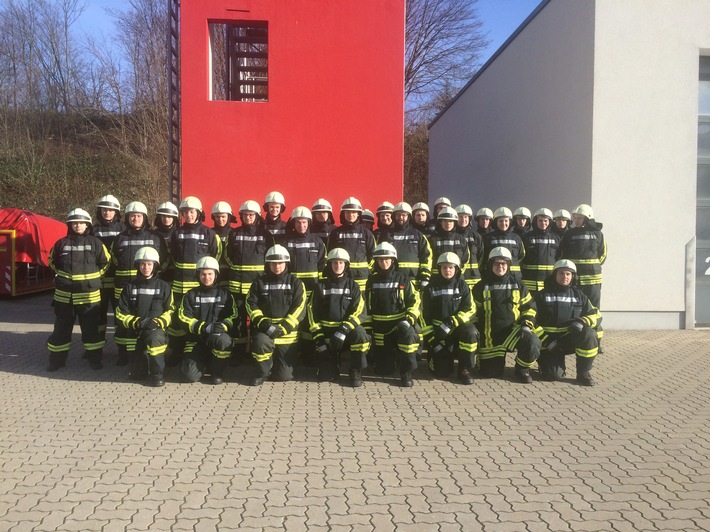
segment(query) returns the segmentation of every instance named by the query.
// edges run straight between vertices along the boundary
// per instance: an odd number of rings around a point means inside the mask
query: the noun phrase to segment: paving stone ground
[[[431,380],[422,364],[413,389],[400,389],[395,382],[368,376],[362,389],[316,382],[313,369],[300,369],[298,383],[267,383],[258,389],[239,384],[239,368],[230,368],[227,385],[181,384],[173,372],[162,390],[127,382],[125,368],[115,368],[116,348],[112,341],[107,345],[104,370],[93,372],[82,358],[78,333],[66,369],[49,375],[45,343],[54,319],[48,293],[0,302],[0,530],[289,530],[507,531],[616,530],[710,530],[710,331],[607,331],[605,349],[592,372],[599,384],[591,389],[574,385],[574,360],[566,382],[523,385],[513,382],[511,368],[506,380],[478,380],[468,388],[447,380]]]

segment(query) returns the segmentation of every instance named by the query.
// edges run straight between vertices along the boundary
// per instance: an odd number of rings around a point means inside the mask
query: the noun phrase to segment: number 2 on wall
[[[710,276],[710,267],[708,267],[705,272],[704,275],[706,276]],[[710,257],[706,257],[705,262],[706,263],[710,263]]]

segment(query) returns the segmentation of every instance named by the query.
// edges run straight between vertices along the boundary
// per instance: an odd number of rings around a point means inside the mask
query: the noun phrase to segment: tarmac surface
[[[400,531],[507,530],[710,530],[710,331],[606,331],[605,354],[599,356],[593,373],[598,385],[589,389],[574,384],[574,358],[569,356],[566,382],[522,384],[512,381],[512,355],[505,380],[478,380],[471,386],[431,378],[422,362],[413,389],[401,389],[396,381],[367,375],[360,390],[336,383],[316,383],[314,369],[302,368],[295,383],[267,383],[257,389],[240,383],[240,368],[230,368],[224,386],[180,383],[175,367],[167,375],[167,386],[157,389],[126,381],[127,369],[115,367],[116,347],[111,339],[106,347],[103,370],[92,371],[81,357],[80,337],[76,333],[66,369],[47,374],[46,340],[54,322],[49,293],[0,302],[0,530],[396,530]]]

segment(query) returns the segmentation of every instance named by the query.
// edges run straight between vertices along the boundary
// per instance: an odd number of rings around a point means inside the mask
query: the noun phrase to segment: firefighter
[[[543,380],[555,381],[564,378],[566,369],[565,362],[565,354],[576,354],[576,383],[586,386],[594,386],[595,382],[590,373],[595,358],[598,352],[598,341],[595,329],[600,319],[600,314],[576,283],[576,265],[571,260],[563,259],[554,263],[554,270],[546,279],[544,289],[536,295],[537,322],[541,329],[539,333],[543,346],[538,363]]]
[[[412,207],[412,227],[416,229],[426,236],[429,236],[430,232],[431,221],[429,218],[429,214],[430,210],[427,204],[423,202],[417,202]]]
[[[513,231],[521,237],[521,238],[532,229],[531,223],[531,219],[532,215],[530,210],[525,207],[519,207],[514,211],[513,216]]]
[[[417,367],[417,356],[421,351],[418,323],[420,314],[420,300],[418,292],[404,274],[397,270],[397,251],[390,243],[384,242],[376,246],[374,253],[375,262],[373,275],[368,279],[365,293],[368,317],[373,333],[374,344],[372,353],[376,371],[382,375],[390,375],[397,365],[400,373],[400,383],[402,387],[413,387],[412,371]]]
[[[553,215],[551,210],[543,208],[535,212],[532,221],[533,229],[525,234],[522,238],[525,250],[525,256],[520,264],[522,277],[524,283],[533,296],[544,287],[545,280],[552,271],[558,251],[560,239],[551,229]]]
[[[191,289],[199,286],[196,276],[196,265],[200,258],[207,256],[219,259],[221,255],[222,242],[214,231],[203,224],[204,214],[201,201],[193,196],[188,196],[181,201],[179,209],[183,222],[172,234],[170,248],[170,255],[174,268],[173,272],[172,287],[176,309],[179,309],[183,296]],[[170,337],[169,346],[172,352],[168,363],[178,363],[182,356],[185,344],[186,331],[177,315],[171,321],[171,325],[168,331]]]
[[[365,304],[359,287],[352,278],[349,269],[350,257],[346,250],[336,247],[328,253],[322,279],[318,281],[307,307],[307,321],[310,332],[316,344],[319,381],[338,381],[340,374],[340,359],[343,352],[350,352],[350,367],[349,372],[350,384],[353,388],[362,386],[362,370],[367,367],[366,355],[369,350],[371,341],[362,324],[365,312]]]
[[[340,221],[342,225],[331,232],[328,242],[327,249],[341,248],[347,250],[351,259],[350,269],[354,279],[363,291],[369,274],[369,263],[372,259],[375,244],[372,232],[363,225],[360,220],[362,209],[361,203],[355,197],[349,197],[344,200],[341,206]]]
[[[479,264],[483,254],[483,241],[481,236],[472,224],[473,214],[471,207],[465,204],[461,204],[455,208],[458,218],[456,231],[466,239],[469,251],[469,261],[465,268],[464,274],[464,278],[470,289],[480,281],[481,276]]]
[[[493,230],[483,237],[484,247],[483,263],[487,264],[489,259],[489,254],[492,249],[496,247],[505,247],[510,251],[512,259],[510,270],[517,280],[522,280],[520,262],[525,256],[525,249],[521,238],[513,231],[511,226],[512,212],[506,207],[500,207],[493,213]]]
[[[554,224],[551,230],[561,238],[562,238],[569,228],[569,225],[571,221],[571,214],[565,209],[555,211],[553,218]]]
[[[121,206],[119,201],[114,195],[107,195],[100,198],[96,206],[97,223],[91,229],[91,234],[99,239],[110,253],[112,245],[118,234],[126,229],[120,218],[120,212]],[[118,300],[114,296],[114,279],[115,271],[113,265],[109,264],[108,268],[101,280],[101,296],[99,330],[101,334],[105,339],[108,319],[107,319],[109,304],[114,311]]]
[[[136,253],[145,246],[155,249],[158,254],[157,264],[164,264],[167,252],[164,242],[160,236],[149,229],[147,208],[142,202],[131,202],[125,208],[125,224],[127,229],[120,233],[115,240],[111,252],[112,261],[115,268],[115,290],[114,297],[119,300],[122,291],[137,275]],[[115,340],[118,346],[118,355],[117,366],[125,366],[129,362],[127,350],[131,344],[135,349],[135,335],[129,333],[121,321],[117,319],[115,335]],[[158,276],[157,268],[154,275]]]
[[[110,260],[109,252],[98,238],[90,234],[92,218],[84,209],[76,208],[69,213],[66,222],[68,228],[67,235],[56,242],[50,251],[49,265],[55,273],[55,288],[53,300],[55,319],[53,331],[48,340],[49,360],[48,371],[53,372],[65,366],[71,344],[71,337],[74,323],[78,316],[85,355],[91,368],[97,370],[102,368],[102,351],[105,341],[99,329],[101,296],[101,277],[107,271]]]
[[[568,230],[561,239],[558,258],[569,259],[575,263],[580,287],[595,308],[601,309],[602,266],[606,259],[607,253],[607,246],[602,232],[603,224],[594,219],[592,207],[586,204],[580,204],[572,212],[574,226]],[[596,328],[600,346],[598,352],[603,353],[601,346],[603,335],[600,319]]]
[[[224,375],[232,350],[232,338],[231,334],[237,310],[233,297],[227,288],[219,284],[218,279],[220,268],[219,262],[211,256],[203,256],[197,261],[196,268],[199,286],[188,291],[183,298],[178,315],[188,332],[184,358],[181,367],[182,376],[188,382],[198,382],[204,375],[209,374],[206,383],[214,385],[223,384]]]
[[[314,203],[311,209],[313,216],[313,220],[311,228],[311,232],[321,238],[324,244],[327,244],[328,237],[330,233],[336,226],[334,219],[332,206],[325,198],[319,198]]]
[[[282,220],[282,216],[286,209],[284,195],[277,191],[271,191],[265,198],[263,208],[265,214],[264,221],[265,227],[272,235],[276,243],[281,244],[285,238],[287,221]]]
[[[379,205],[375,213],[377,221],[378,227],[373,233],[376,243],[387,241],[391,241],[391,235],[393,228],[393,219],[394,205],[387,200]]]
[[[233,214],[232,209],[230,204],[224,201],[219,201],[212,206],[211,212],[211,216],[213,223],[213,229],[221,241],[223,251],[226,246],[228,236],[232,228],[232,224],[236,223],[236,218]],[[220,265],[219,282],[221,286],[228,287],[229,281],[229,266],[226,262],[226,254],[223,252],[219,260]]]
[[[362,213],[360,218],[362,225],[368,229],[372,232],[374,232],[375,217],[373,213],[368,209],[364,209]]]
[[[251,323],[251,352],[256,364],[255,373],[250,382],[251,386],[260,386],[269,375],[276,381],[289,381],[294,379],[293,372],[298,350],[297,345],[299,325],[304,316],[306,303],[305,291],[302,281],[288,271],[289,253],[283,246],[277,244],[267,251],[265,259],[264,273],[253,282],[246,300],[246,307]]]
[[[229,289],[237,303],[238,317],[234,325],[234,347],[233,362],[237,365],[246,361],[248,337],[247,314],[245,306],[245,301],[252,283],[263,271],[266,251],[274,245],[274,239],[270,232],[265,229],[263,220],[260,215],[261,210],[257,202],[253,200],[248,200],[241,205],[239,211],[241,226],[232,230],[228,236],[225,259],[230,268],[229,277]]]
[[[289,271],[303,281],[307,296],[311,293],[326,262],[325,251],[325,246],[320,238],[310,232],[312,221],[312,213],[307,207],[299,206],[292,211],[291,217],[287,225],[287,230],[284,245],[289,252],[290,258]]]
[[[159,278],[160,255],[154,247],[145,246],[138,249],[134,256],[134,264],[137,274],[126,284],[121,292],[115,318],[121,323],[123,339],[122,345],[127,353],[127,361],[130,365],[129,380],[141,381],[147,378],[150,386],[159,387],[164,385],[165,352],[168,340],[166,330],[170,323],[174,311],[172,291],[168,283]]]
[[[478,336],[476,328],[472,321],[474,314],[470,289],[461,274],[460,261],[455,253],[445,252],[437,260],[437,271],[432,277],[431,282],[422,292],[422,313],[423,333],[429,347],[430,358],[429,362],[430,368],[438,378],[447,378],[454,370],[454,359],[458,360],[458,379],[462,384],[469,385],[473,383],[472,371],[475,364]]]
[[[158,206],[154,220],[153,227],[153,232],[161,237],[167,250],[170,249],[172,234],[179,226],[179,221],[180,215],[177,206],[170,202],[164,202]],[[160,275],[162,279],[172,285],[174,274],[174,266],[168,255],[166,260],[161,266],[161,270]]]
[[[411,226],[412,207],[406,202],[399,202],[394,208],[394,227],[389,241],[397,251],[397,265],[400,272],[405,274],[408,281],[414,280],[417,288],[425,287],[431,278],[432,268],[432,252],[431,247],[427,239],[422,233]]]
[[[522,383],[531,383],[532,379],[529,368],[535,363],[540,353],[540,341],[534,332],[534,323],[536,312],[535,302],[524,284],[514,276],[510,270],[512,256],[509,249],[500,246],[491,249],[482,281],[473,287],[473,298],[476,309],[476,318],[480,334],[478,349],[480,375],[485,378],[501,378],[504,373],[507,352],[517,351],[515,362],[515,378]]]
[[[452,204],[450,200],[446,197],[440,197],[435,200],[434,205],[432,219],[430,223],[429,228],[430,233],[434,232],[436,228],[438,220],[438,216],[441,210],[445,207],[451,208]]]
[[[429,237],[432,251],[434,257],[439,257],[442,253],[449,252],[453,252],[459,257],[462,271],[466,277],[466,272],[470,259],[468,242],[466,238],[455,230],[458,220],[458,216],[455,210],[450,207],[443,207],[439,212],[437,218],[437,224],[435,229]]]
[[[476,230],[482,238],[488,233],[492,231],[491,222],[493,218],[493,211],[486,207],[485,207],[478,210],[474,219],[477,224]]]

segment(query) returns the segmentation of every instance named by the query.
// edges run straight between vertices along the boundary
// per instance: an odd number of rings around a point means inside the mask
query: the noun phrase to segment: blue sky
[[[484,23],[484,29],[488,34],[488,38],[491,42],[489,46],[483,53],[481,64],[485,62],[505,41],[537,6],[541,0],[478,0],[477,5],[481,18]],[[120,8],[121,3],[114,0],[85,0],[86,9],[80,20],[80,31],[90,31],[91,33],[108,35],[113,32],[112,19],[106,12],[106,8]]]

